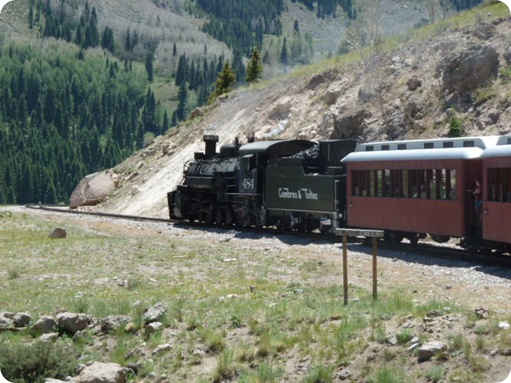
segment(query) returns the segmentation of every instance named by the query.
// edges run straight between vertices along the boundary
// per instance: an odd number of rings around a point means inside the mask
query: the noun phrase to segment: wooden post
[[[378,237],[374,237],[372,238],[373,252],[373,265],[372,269],[373,283],[373,299],[377,300],[377,241]]]
[[[347,250],[347,235],[343,235],[343,289],[344,305],[348,305],[348,271]]]
[[[372,247],[373,251],[372,256],[372,284],[373,298],[377,300],[377,239],[383,236],[383,231],[381,230],[336,229],[336,235],[343,236],[343,289],[344,305],[348,305],[348,269],[347,248],[348,236],[360,236],[372,238]]]

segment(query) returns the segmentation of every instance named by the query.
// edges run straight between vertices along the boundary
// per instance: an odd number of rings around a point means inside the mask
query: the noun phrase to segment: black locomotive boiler
[[[275,226],[282,229],[292,229],[305,231],[318,230],[334,233],[335,229],[346,225],[346,181],[345,166],[340,160],[356,149],[357,140],[330,140],[317,143],[305,140],[260,141],[241,145],[224,145],[216,152],[217,136],[204,136],[206,147],[205,153],[196,153],[194,160],[185,164],[183,182],[173,191],[168,194],[170,218],[219,224],[249,226]]]

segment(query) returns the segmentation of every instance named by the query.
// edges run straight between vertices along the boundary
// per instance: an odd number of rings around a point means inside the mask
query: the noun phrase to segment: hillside
[[[366,61],[357,53],[342,56],[285,77],[249,88],[239,89],[211,107],[197,111],[198,117],[158,138],[154,144],[113,169],[123,177],[122,185],[107,202],[99,206],[98,210],[162,217],[167,217],[166,193],[174,188],[180,180],[185,162],[193,158],[194,151],[203,151],[202,134],[218,134],[222,143],[231,143],[237,136],[243,141],[253,133],[257,139],[276,138],[301,138],[315,140],[346,137],[359,135],[363,141],[432,138],[457,133],[469,136],[509,134],[511,130],[511,22],[508,9],[500,3],[489,7],[483,7],[437,25],[418,30],[416,35],[407,37],[408,42],[402,40],[388,42],[387,51],[379,55],[369,51],[361,52]],[[487,77],[470,76],[454,80],[447,68],[469,62],[473,56],[486,65]],[[469,66],[469,73],[475,73],[474,68]],[[491,54],[481,56],[483,51]]]

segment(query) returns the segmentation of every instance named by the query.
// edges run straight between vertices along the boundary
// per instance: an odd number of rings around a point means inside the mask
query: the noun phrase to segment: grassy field
[[[99,361],[141,365],[138,374],[130,377],[132,381],[152,380],[170,382],[281,382],[338,382],[342,370],[350,370],[352,382],[483,382],[499,356],[488,359],[490,350],[503,350],[511,347],[511,336],[498,328],[499,319],[492,317],[482,321],[472,312],[458,305],[436,299],[420,302],[398,289],[384,291],[376,302],[366,289],[351,284],[350,295],[358,298],[348,306],[343,305],[340,272],[329,263],[318,260],[308,246],[284,246],[275,248],[253,239],[248,245],[223,232],[194,235],[174,228],[136,224],[8,212],[0,210],[0,272],[1,276],[0,311],[29,312],[34,320],[43,315],[54,313],[57,307],[73,312],[82,312],[99,319],[111,315],[129,315],[137,331],[128,333],[122,330],[107,336],[92,328],[79,337],[61,336],[52,350],[79,357],[67,362],[66,374],[70,375],[78,362]],[[38,343],[26,332],[0,332],[0,368],[4,372],[11,355],[28,355]],[[167,307],[163,330],[148,337],[143,334],[142,308],[150,306],[159,301]],[[444,339],[449,348],[426,363],[417,364],[417,348],[410,350],[411,345],[438,338]],[[66,239],[52,240],[47,237],[55,227],[63,227],[69,235]],[[440,313],[430,328],[424,319],[432,312]],[[10,381],[32,381],[12,375]],[[169,345],[164,352],[155,352],[160,345]],[[54,370],[44,373],[63,379]]]

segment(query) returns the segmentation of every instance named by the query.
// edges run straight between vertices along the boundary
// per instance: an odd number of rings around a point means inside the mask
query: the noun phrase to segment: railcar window
[[[495,168],[493,169],[488,169],[488,189],[487,191],[488,199],[492,201],[511,202],[511,169],[501,168]]]
[[[384,170],[360,170],[352,171],[351,175],[352,179],[352,188],[351,192],[353,196],[372,197],[409,198],[454,200],[456,196],[456,169],[431,169],[409,170],[394,170],[386,169]],[[499,184],[501,190],[504,186],[508,192],[508,199],[511,195],[511,170],[507,170],[506,177],[507,183],[498,180],[504,179],[494,171],[489,172],[490,183],[493,185]],[[497,190],[497,186],[489,186],[488,195],[493,196],[497,193],[492,190]]]
[[[463,143],[463,147],[473,147],[475,146],[475,142],[472,140],[467,140],[469,141],[464,141]]]
[[[432,143],[424,143],[424,149],[430,149],[434,148],[434,144]]]
[[[374,170],[370,170],[369,173],[369,196],[374,197],[377,195],[377,178],[376,171]]]
[[[451,141],[447,141],[449,142],[443,142],[443,148],[452,148],[454,147],[454,143]]]

